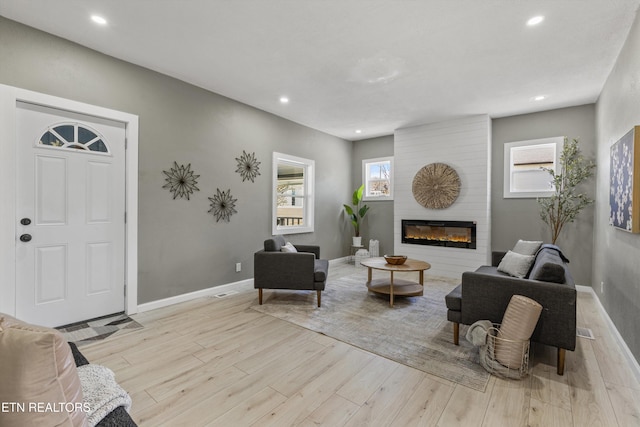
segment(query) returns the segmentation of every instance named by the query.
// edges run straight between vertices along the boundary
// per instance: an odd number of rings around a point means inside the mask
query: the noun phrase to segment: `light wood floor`
[[[591,294],[580,291],[578,301],[578,326],[592,329],[596,340],[578,338],[576,352],[567,352],[565,376],[555,374],[555,350],[538,345],[533,351],[531,376],[520,382],[491,377],[486,391],[482,393],[391,361],[289,323],[257,312],[248,307],[257,302],[257,290],[221,298],[204,298],[132,316],[146,327],[141,330],[83,347],[82,351],[91,362],[108,366],[133,399],[132,416],[140,426],[316,426],[532,426],[640,426],[640,386],[599,312]],[[354,266],[338,265],[331,268],[331,277],[353,274]]]

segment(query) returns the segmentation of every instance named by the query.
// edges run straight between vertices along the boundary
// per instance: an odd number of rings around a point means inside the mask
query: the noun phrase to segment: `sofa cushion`
[[[511,251],[524,255],[535,255],[541,246],[543,242],[541,241],[531,241],[519,240]]]
[[[565,283],[566,279],[565,274],[565,269],[563,261],[558,252],[550,249],[540,250],[529,275],[529,279],[537,280],[556,283]]]
[[[0,314],[0,354],[2,358],[0,365],[0,402],[14,402],[25,406],[25,411],[19,410],[0,413],[0,425],[5,427],[33,425],[82,426],[86,424],[86,415],[84,411],[82,390],[71,348],[58,330],[27,324],[7,315]],[[31,411],[29,405],[36,405]],[[52,408],[47,411],[47,404]]]
[[[462,293],[462,285],[459,285],[455,288],[445,296],[446,307],[450,310],[461,311]]]
[[[326,281],[328,273],[328,260],[323,259],[319,259],[314,261],[314,282],[322,282]]]
[[[519,278],[524,278],[527,274],[535,258],[533,255],[523,255],[509,250],[500,263],[497,268],[500,271]]]

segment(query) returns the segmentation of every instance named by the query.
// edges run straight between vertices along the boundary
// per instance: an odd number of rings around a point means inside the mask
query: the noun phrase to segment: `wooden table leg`
[[[372,268],[370,267],[368,267],[368,282],[371,282],[372,280]]]
[[[420,270],[419,273],[419,283],[420,285],[424,285],[424,270]]]
[[[391,274],[390,281],[390,306],[393,307],[394,303],[394,296],[393,292],[394,280],[394,275],[392,270],[390,273]]]

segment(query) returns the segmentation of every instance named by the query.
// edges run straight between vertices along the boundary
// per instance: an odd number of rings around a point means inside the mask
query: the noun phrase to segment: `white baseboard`
[[[329,260],[329,265],[345,264],[349,263],[349,258],[351,257],[346,256],[344,257],[338,258]]]
[[[138,313],[144,312],[188,301],[199,298],[217,295],[231,291],[244,291],[253,289],[253,278],[204,289],[163,299],[150,302],[138,305]]]
[[[609,329],[620,346],[627,361],[637,380],[640,381],[640,365],[629,348],[605,309],[592,287],[588,286],[576,285],[576,290],[580,292],[587,292],[592,294],[602,315],[604,317]]]
[[[203,297],[205,297],[217,295],[231,291],[244,291],[253,289],[253,278],[204,289],[163,299],[141,304],[137,306],[137,313],[140,313],[180,303]],[[349,257],[343,257],[329,260],[329,265],[346,264],[348,261]],[[127,313],[131,315],[136,313]]]

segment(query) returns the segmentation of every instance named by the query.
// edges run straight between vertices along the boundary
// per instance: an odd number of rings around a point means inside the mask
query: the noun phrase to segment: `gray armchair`
[[[282,236],[276,236],[264,241],[264,249],[254,253],[254,288],[259,289],[259,304],[262,304],[263,296],[263,289],[317,290],[317,306],[321,307],[321,291],[325,289],[325,285],[328,274],[328,260],[320,259],[320,246],[304,245],[295,245],[297,252],[280,252],[286,242]]]

